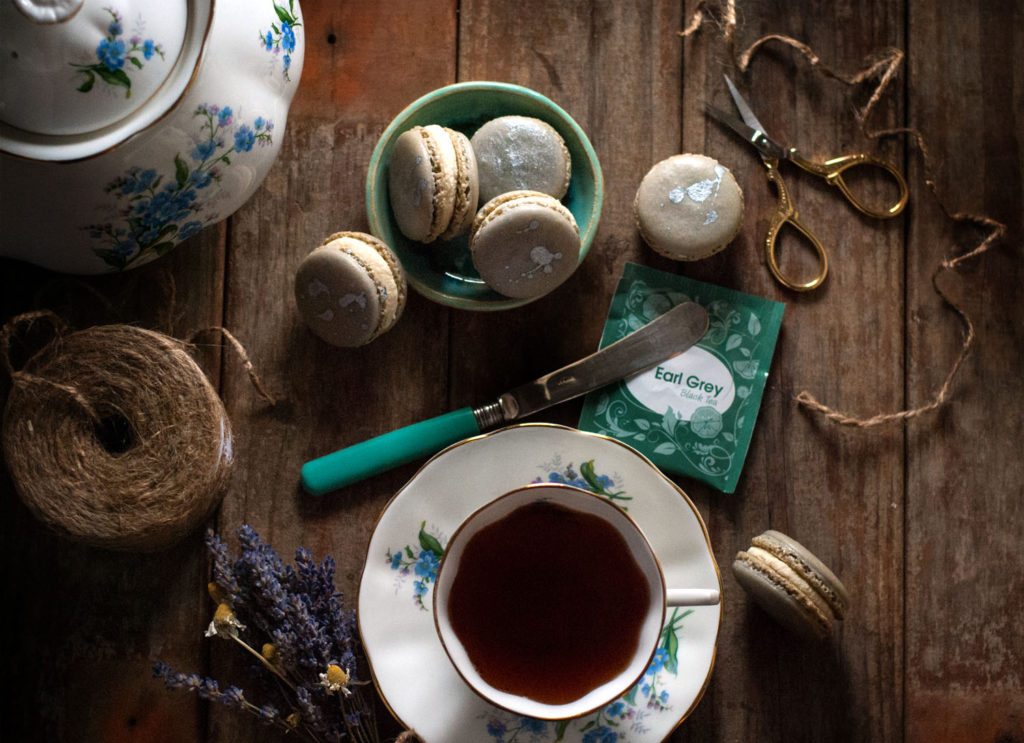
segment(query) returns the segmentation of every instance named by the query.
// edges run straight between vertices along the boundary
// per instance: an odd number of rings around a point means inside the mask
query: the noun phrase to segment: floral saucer
[[[426,743],[559,743],[642,743],[662,741],[688,716],[704,692],[713,667],[722,605],[670,609],[653,661],[641,681],[624,696],[596,712],[566,721],[546,721],[524,718],[486,703],[465,684],[450,662],[436,634],[431,597],[438,564],[450,535],[472,512],[504,492],[531,482],[565,482],[600,493],[627,511],[644,531],[661,562],[668,585],[722,590],[721,580],[703,521],[690,499],[639,452],[613,439],[553,424],[522,424],[456,443],[429,460],[384,508],[370,542],[358,597],[359,629],[377,688],[394,715]]]

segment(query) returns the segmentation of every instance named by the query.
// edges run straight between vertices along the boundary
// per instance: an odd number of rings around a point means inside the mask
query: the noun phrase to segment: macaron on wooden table
[[[249,523],[287,560],[299,546],[336,561],[335,587],[361,616],[380,674],[379,737],[388,742],[432,713],[426,742],[535,743],[761,742],[806,741],[930,743],[1024,741],[1024,636],[1019,621],[1024,579],[1019,540],[1024,524],[1024,430],[1021,98],[1022,0],[940,5],[922,0],[547,2],[297,0],[289,30],[305,43],[305,60],[287,122],[269,131],[280,154],[260,188],[236,213],[147,265],[122,274],[76,278],[0,257],[0,325],[29,310],[52,309],[74,328],[117,322],[157,329],[186,341],[222,399],[233,430],[233,471],[220,507],[203,523],[232,543],[238,526]],[[459,680],[438,650],[429,613],[430,565],[395,569],[386,552],[445,544],[471,504],[518,486],[514,475],[606,489],[648,530],[665,569],[721,591],[721,606],[678,615],[634,697],[564,727],[493,712],[470,696],[431,696]],[[261,704],[249,659],[206,631],[214,613],[203,527],[158,553],[109,552],[51,533],[19,499],[10,470],[0,465],[4,661],[0,737],[4,741],[219,743],[298,741],[230,708],[166,689],[152,674],[154,661],[238,686]],[[312,458],[487,399],[597,351],[614,290],[628,262],[786,304],[743,473],[731,495],[684,475],[665,475],[620,443],[577,432],[582,400],[551,407],[520,428],[461,443],[428,466],[424,458],[316,498],[299,488],[300,466]],[[406,286],[364,234],[381,241],[367,208],[367,175],[382,135],[411,103],[456,83],[475,80],[520,86],[553,103],[584,132],[600,168],[603,198],[578,265],[535,298],[484,311],[431,298],[404,245],[388,245],[405,265]],[[771,278],[762,245],[778,198],[753,148],[705,114],[705,106],[732,107],[722,73],[733,81],[770,132],[815,161],[839,152],[868,152],[897,166],[911,188],[908,208],[890,220],[865,219],[819,179],[788,166],[785,185],[830,256],[829,278],[813,292],[791,292]],[[738,232],[725,243],[680,261],[647,243],[633,207],[643,179],[657,164],[679,155],[706,156],[731,176],[742,195]],[[324,272],[352,302],[349,332],[326,341],[306,320],[295,296],[300,265],[332,238],[308,269]],[[252,0],[252,18],[237,21],[279,83],[286,50],[274,2]],[[815,254],[787,227],[779,236],[781,262],[794,274],[814,271]],[[10,372],[18,372],[49,332],[38,322],[9,337]],[[877,426],[836,421],[796,400],[803,391],[852,420],[925,408]],[[416,256],[458,242],[469,276],[471,219],[459,237],[415,244]],[[841,611],[814,588],[815,576],[830,575],[845,588]],[[587,233],[575,173],[560,201]],[[317,282],[303,273],[307,317],[326,316]],[[226,328],[275,402],[260,396],[238,351],[208,327]],[[245,178],[246,158],[232,154],[220,177]],[[472,132],[495,117],[540,111],[479,110]],[[0,364],[0,403],[18,381]],[[977,254],[942,268],[981,245],[999,223],[1006,229]],[[709,332],[750,334],[748,325],[722,322]],[[128,40],[137,18],[115,1]],[[77,87],[75,60],[54,61]],[[370,667],[352,669],[376,693]],[[235,123],[252,122],[260,112],[234,111]],[[968,334],[971,349],[947,384]],[[936,293],[937,286],[955,302],[972,327]],[[712,208],[690,194],[678,206]],[[90,96],[118,93],[98,80]]]

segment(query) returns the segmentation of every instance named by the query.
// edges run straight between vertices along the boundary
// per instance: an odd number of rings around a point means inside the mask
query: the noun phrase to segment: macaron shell
[[[752,545],[770,551],[794,570],[816,590],[828,603],[836,617],[841,619],[845,616],[849,605],[849,598],[846,588],[838,577],[806,547],[791,537],[775,530],[768,530],[752,540]]]
[[[395,141],[388,163],[388,185],[390,205],[396,222],[403,235],[412,240],[421,241],[429,235],[433,218],[434,176],[429,152],[425,141],[417,127],[402,133]]]
[[[447,133],[440,125],[415,126],[401,134],[394,143],[388,165],[388,184],[390,205],[400,232],[411,240],[427,243],[434,241],[448,227],[454,210],[458,164],[455,149]]]
[[[641,236],[656,252],[676,260],[697,260],[710,256],[724,248],[738,234],[743,218],[743,194],[730,171],[712,158],[694,154],[671,156],[653,166],[641,181],[634,200],[634,214]]]
[[[486,202],[506,192],[520,190],[534,190],[561,199],[567,191],[571,175],[571,157],[562,137],[554,128],[542,120],[530,117],[510,115],[488,121],[475,132],[471,140],[478,164],[480,183],[480,199]]]
[[[828,638],[832,630],[831,618],[822,616],[800,588],[789,584],[767,566],[745,552],[739,552],[734,561],[732,567],[735,578],[757,604],[778,621],[795,632],[820,639]]]
[[[376,238],[362,233],[345,232],[332,235],[325,243],[311,252],[300,265],[295,279],[295,296],[300,315],[314,333],[334,346],[355,347],[368,343],[393,326],[403,311],[407,294],[406,282],[399,263],[388,248]]]
[[[546,294],[565,281],[576,270],[581,246],[578,227],[571,213],[553,197],[533,192],[515,192],[501,196],[482,207],[474,224],[470,240],[470,249],[474,266],[487,285],[503,295],[515,298],[533,298]]]

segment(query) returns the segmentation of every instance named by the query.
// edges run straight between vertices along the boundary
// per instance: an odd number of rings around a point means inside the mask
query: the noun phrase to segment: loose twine
[[[61,535],[94,546],[120,550],[151,552],[164,549],[183,537],[209,515],[223,497],[233,464],[231,426],[220,398],[190,354],[190,344],[155,331],[123,324],[99,325],[71,333],[57,314],[44,310],[18,315],[0,329],[0,360],[13,382],[4,414],[2,431],[3,451],[16,491],[34,515]],[[42,320],[50,324],[54,337],[17,370],[11,362],[11,341],[15,334]],[[217,328],[236,350],[257,390],[272,403],[241,344],[226,329]]]
[[[925,405],[890,413],[882,413],[866,418],[846,414],[820,402],[807,389],[794,396],[798,403],[838,424],[862,428],[912,419],[942,407],[951,397],[954,379],[970,352],[976,337],[974,324],[967,312],[937,282],[941,274],[987,251],[1006,234],[1006,225],[985,215],[949,211],[939,194],[933,176],[932,160],[923,136],[915,127],[869,130],[866,123],[871,112],[895,77],[906,56],[902,50],[890,48],[880,54],[866,67],[851,75],[838,73],[827,67],[807,44],[787,35],[771,34],[759,38],[740,54],[735,51],[735,33],[737,26],[736,0],[725,0],[725,4],[702,1],[693,14],[687,26],[679,35],[685,38],[693,36],[707,21],[717,26],[738,69],[746,72],[755,53],[768,42],[779,42],[795,49],[806,59],[811,68],[823,75],[852,86],[877,77],[878,82],[864,106],[856,112],[856,118],[866,136],[873,139],[901,135],[911,136],[921,154],[925,170],[925,181],[943,213],[952,221],[970,222],[988,233],[976,247],[956,257],[943,259],[935,268],[931,277],[933,288],[943,301],[955,311],[964,325],[964,337],[960,351],[937,394]],[[710,12],[712,4],[718,8],[717,15]]]

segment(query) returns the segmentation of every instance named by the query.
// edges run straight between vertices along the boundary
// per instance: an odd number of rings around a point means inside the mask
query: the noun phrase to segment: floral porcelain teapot
[[[257,189],[275,160],[304,60],[302,19],[298,0],[0,0],[0,254],[66,273],[89,274],[130,269],[160,257],[182,241],[236,211]]]

